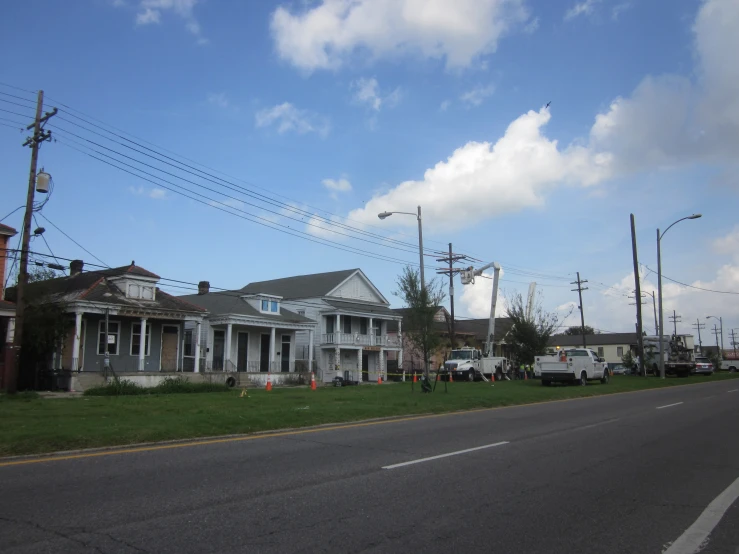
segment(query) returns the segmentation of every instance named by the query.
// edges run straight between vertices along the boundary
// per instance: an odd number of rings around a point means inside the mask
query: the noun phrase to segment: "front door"
[[[237,340],[237,371],[243,372],[247,371],[248,351],[248,333],[243,332],[239,332]]]
[[[219,330],[214,331],[213,354],[212,370],[222,371],[224,368],[225,340],[225,331]]]
[[[362,381],[369,381],[369,354],[362,352]]]
[[[161,357],[161,371],[176,371],[178,368],[178,357],[179,329],[177,326],[169,325],[162,325]]]
[[[261,334],[260,353],[260,372],[268,372],[269,368],[270,344],[270,334]]]
[[[283,335],[282,338],[281,361],[281,372],[290,372],[290,363],[291,335]]]

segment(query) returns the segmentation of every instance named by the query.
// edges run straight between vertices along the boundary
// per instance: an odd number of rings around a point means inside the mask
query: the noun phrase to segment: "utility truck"
[[[662,337],[665,374],[685,377],[695,372],[696,366],[693,350],[686,347],[685,337],[681,335],[672,335],[670,338],[666,336]],[[645,336],[643,339],[645,364],[645,368],[652,371],[655,376],[660,376],[659,361],[659,356],[660,340],[659,336]]]
[[[609,380],[609,373],[608,364],[592,350],[584,348],[576,348],[561,351],[553,355],[543,356],[537,356],[535,360],[535,377],[540,378],[543,386],[548,386],[555,382],[564,382],[577,383],[584,386],[590,380],[600,380],[602,384],[607,384]]]
[[[445,362],[442,374],[447,375],[451,375],[454,380],[466,380],[473,381],[479,378],[489,379],[494,375],[497,380],[508,378],[508,374],[510,369],[510,363],[506,358],[500,357],[486,357],[481,350],[469,347],[465,347],[458,349],[452,350],[449,357]]]

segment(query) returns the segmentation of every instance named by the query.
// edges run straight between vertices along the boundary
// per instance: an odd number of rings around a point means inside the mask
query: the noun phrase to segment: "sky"
[[[577,293],[572,291],[577,272],[588,282],[582,297],[586,323],[604,332],[631,332],[636,320],[629,214],[635,214],[642,291],[656,291],[656,230],[696,212],[703,218],[680,222],[662,239],[665,315],[679,314],[678,332],[691,332],[695,322],[706,323],[703,344],[714,344],[712,315],[723,317],[725,346],[732,328],[739,330],[739,243],[737,153],[739,146],[739,68],[732,55],[739,50],[739,1],[726,0],[293,0],[248,2],[200,0],[35,0],[5,4],[0,25],[0,217],[25,203],[30,153],[23,145],[39,88],[45,92],[44,110],[60,109],[47,125],[56,140],[42,144],[38,165],[52,175],[55,190],[37,218],[48,244],[34,237],[32,251],[96,264],[125,265],[132,261],[166,278],[230,289],[260,280],[360,267],[395,307],[402,306],[395,283],[405,264],[418,264],[416,217],[399,213],[379,221],[382,211],[422,212],[426,278],[431,280],[449,243],[476,268],[495,260],[503,266],[498,311],[504,314],[505,300],[536,282],[539,302],[565,326],[579,324]],[[487,317],[493,281],[479,277],[473,286],[456,282],[455,309],[459,317]],[[651,295],[642,316],[646,332],[655,332]],[[168,280],[163,289],[176,294],[192,293]],[[2,222],[20,229],[21,209]]]

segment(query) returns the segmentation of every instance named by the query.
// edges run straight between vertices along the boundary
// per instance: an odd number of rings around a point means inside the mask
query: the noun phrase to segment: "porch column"
[[[403,352],[402,329],[402,321],[398,321],[398,332],[397,336],[398,340],[398,345],[400,349],[397,354],[398,364],[400,370],[403,375],[403,381],[405,381],[405,371],[403,368]]]
[[[335,360],[334,367],[331,369],[335,371],[340,370],[340,347],[337,345],[335,348]]]
[[[269,360],[269,371],[274,372],[275,350],[275,340],[276,330],[273,326],[270,331],[270,337]]]
[[[314,343],[313,345],[314,339],[314,330],[310,328],[309,333],[309,354],[308,358],[309,364],[309,371],[313,372],[313,356],[314,354],[313,349]]]
[[[75,312],[75,333],[73,339],[72,366],[72,371],[79,371],[80,347],[81,339],[82,317],[82,312]],[[105,339],[107,342],[107,337]]]
[[[144,371],[145,369],[146,338],[147,318],[143,317],[141,319],[141,328],[139,356],[139,371]]]
[[[369,317],[369,335],[370,333],[369,345],[374,346],[375,344],[375,332],[373,326],[373,318]]]
[[[195,341],[195,345],[194,352],[195,356],[194,365],[194,373],[198,373],[200,370],[199,364],[200,360],[200,353],[201,331],[201,323],[199,320],[196,324],[196,330],[194,339]]]
[[[225,339],[225,347],[224,366],[223,371],[231,371],[231,359],[232,337],[232,323],[227,324]]]
[[[340,338],[342,330],[341,331],[340,320],[340,316],[338,313],[336,316],[335,326],[334,343],[335,344],[340,344]]]
[[[385,350],[381,348],[379,354],[379,372],[381,377],[384,376],[383,381],[387,381],[387,377],[385,374]]]
[[[15,321],[15,317],[11,317],[8,321],[8,325],[6,335],[6,344],[12,344],[14,340]]]
[[[361,347],[357,350],[358,368],[358,377],[359,375],[358,381],[361,383],[363,379],[363,367],[362,362],[363,354],[363,350]]]

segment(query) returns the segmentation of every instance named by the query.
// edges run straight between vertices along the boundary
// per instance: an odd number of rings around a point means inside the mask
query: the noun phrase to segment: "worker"
[[[520,366],[519,364],[519,377],[520,379],[524,379],[526,368],[525,364],[521,364]]]

